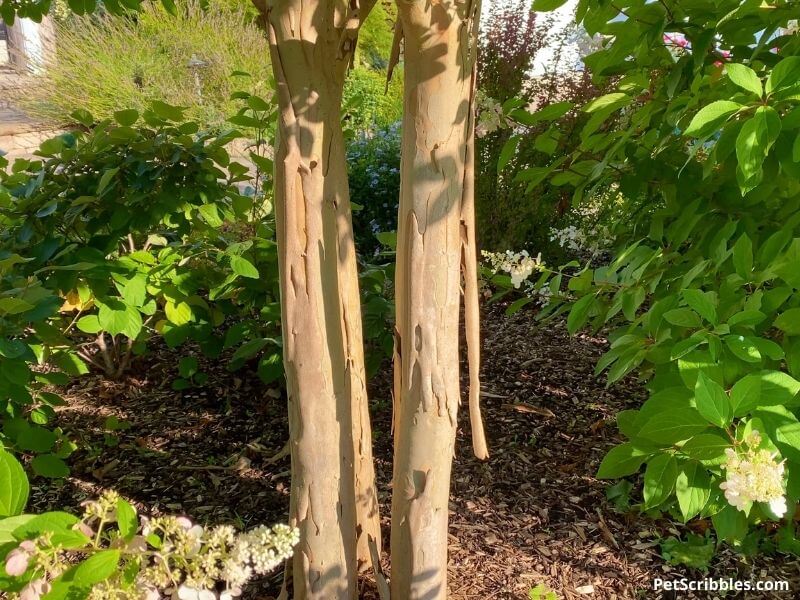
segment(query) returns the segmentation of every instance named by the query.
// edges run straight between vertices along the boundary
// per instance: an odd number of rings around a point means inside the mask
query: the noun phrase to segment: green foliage
[[[39,23],[50,10],[53,0],[1,0],[0,5],[0,19],[9,24],[13,24],[16,17],[27,18]],[[144,0],[66,0],[69,9],[76,14],[81,15],[95,12],[101,5],[104,11],[114,14],[122,14],[128,11],[137,10],[142,6]],[[176,15],[177,9],[174,0],[161,0],[161,4],[168,13]]]
[[[60,397],[42,389],[45,383],[61,384],[95,366],[111,377],[120,377],[135,356],[146,351],[149,338],[158,334],[172,347],[193,339],[209,357],[231,348],[231,371],[257,358],[259,374],[268,384],[281,378],[277,262],[267,181],[256,172],[256,189],[242,185],[254,177],[249,168],[230,160],[226,147],[240,136],[234,129],[217,134],[198,132],[198,123],[184,120],[183,109],[157,101],[141,115],[132,109],[115,112],[114,119],[96,122],[85,110],[73,114],[86,128],[43,142],[36,160],[19,160],[7,170],[0,165],[0,373],[2,443],[17,451],[36,454],[30,465],[36,474],[57,478],[67,473],[63,460],[75,447],[51,425]],[[274,106],[255,96],[241,91],[236,95],[243,108],[230,120],[260,132],[250,157],[257,171],[270,165],[259,153],[258,141],[274,122]],[[181,362],[175,389],[201,384],[206,376],[186,359]],[[49,371],[33,368],[37,363],[48,363]]]
[[[397,227],[397,215],[400,181],[400,123],[396,122],[390,126],[357,136],[349,145],[347,150],[348,172],[351,199],[354,204],[353,226],[358,250],[363,256],[370,256],[381,246],[375,235],[380,232],[396,231]]]
[[[346,133],[351,137],[385,128],[398,121],[402,115],[402,74],[393,77],[387,88],[385,69],[377,69],[362,65],[358,65],[348,73],[343,96],[343,125]]]
[[[538,584],[529,591],[529,596],[530,600],[558,600],[558,597],[555,592],[551,590],[544,584]]]
[[[681,541],[673,537],[664,540],[661,544],[662,557],[671,564],[676,565],[683,565],[704,571],[707,571],[711,560],[714,554],[715,546],[713,539],[692,534],[689,534],[686,541]]]
[[[486,250],[524,249],[560,260],[567,255],[551,240],[551,229],[572,217],[562,189],[545,181],[553,158],[573,152],[577,138],[573,132],[586,117],[571,108],[592,98],[597,92],[587,71],[574,71],[560,61],[560,51],[554,54],[547,65],[545,73],[530,77],[535,58],[545,48],[557,48],[569,38],[572,30],[560,28],[548,19],[531,11],[530,3],[515,1],[492,5],[483,21],[480,40],[478,115],[476,147],[476,212],[479,242]],[[543,110],[532,115],[524,107],[534,105]],[[550,123],[558,118],[558,127]]]
[[[391,81],[387,82],[387,71],[393,36],[393,27],[396,16],[396,8],[393,2],[384,0],[376,3],[360,30],[354,65],[348,73],[345,83],[342,104],[344,133],[349,137],[356,137],[370,134],[374,131],[383,129],[400,120],[402,115],[403,97],[403,75],[401,66],[395,68]]]
[[[180,9],[173,15],[157,4],[144,3],[136,14],[72,17],[56,25],[58,42],[55,60],[47,65],[43,74],[20,101],[26,110],[37,116],[60,123],[68,121],[72,112],[78,108],[85,109],[99,119],[111,119],[121,106],[143,112],[156,100],[187,108],[186,117],[199,123],[201,128],[223,127],[226,119],[239,107],[230,95],[242,85],[241,77],[230,77],[236,71],[252,73],[252,81],[263,87],[254,90],[266,96],[271,76],[267,41],[243,6],[234,9],[216,1],[204,4],[197,0],[180,3]]]
[[[779,0],[755,3],[724,0],[708,11],[702,2],[635,3],[623,12],[613,6],[580,2],[577,15],[589,32],[607,38],[602,48],[584,59],[603,84],[613,79],[615,88],[581,108],[588,118],[579,133],[580,144],[573,153],[550,163],[544,176],[570,194],[575,206],[615,189],[629,217],[615,229],[621,244],[610,264],[571,271],[587,285],[568,287],[569,304],[554,302],[543,314],[558,314],[568,308],[569,330],[616,324],[609,350],[597,364],[597,372],[607,371],[609,385],[633,372],[646,381],[650,396],[640,409],[619,414],[619,428],[628,440],[610,451],[600,466],[599,477],[620,478],[644,469],[643,507],[669,513],[683,520],[710,517],[719,539],[744,544],[749,526],[781,517],[780,503],[750,502],[727,489],[734,466],[729,454],[755,456],[759,451],[786,461],[780,472],[790,519],[800,496],[800,445],[798,413],[800,406],[800,172],[795,151],[800,112],[796,73],[800,60],[800,38],[785,28],[800,15],[798,4]],[[665,552],[683,564],[704,565],[710,556],[709,543],[672,544]]]

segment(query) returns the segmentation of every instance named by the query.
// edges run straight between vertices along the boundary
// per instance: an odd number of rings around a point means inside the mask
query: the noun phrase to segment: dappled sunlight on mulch
[[[604,379],[593,377],[594,364],[607,345],[604,339],[588,336],[569,337],[560,323],[540,327],[526,310],[506,318],[501,306],[488,306],[483,314],[483,407],[492,458],[483,464],[471,455],[467,411],[462,411],[452,482],[450,544],[450,597],[456,599],[525,599],[530,588],[543,582],[564,598],[659,598],[652,588],[652,578],[703,577],[701,572],[669,567],[660,556],[658,539],[686,531],[670,523],[617,512],[606,499],[607,483],[593,478],[601,458],[618,439],[613,416],[620,410],[640,405],[644,392],[636,382],[629,379],[607,390]],[[89,375],[72,384],[65,395],[70,404],[60,410],[61,423],[82,447],[72,458],[72,476],[64,483],[35,479],[31,509],[74,508],[106,487],[115,489],[134,502],[143,514],[185,514],[202,523],[230,522],[242,527],[287,520],[289,487],[289,458],[272,459],[286,443],[285,399],[259,382],[253,371],[226,372],[224,361],[210,362],[200,356],[201,368],[211,376],[204,387],[177,392],[170,388],[180,356],[192,350],[172,350],[156,344],[152,353],[136,362],[130,376],[117,383]],[[391,463],[390,373],[386,369],[371,382],[376,460],[385,542],[388,549]],[[800,591],[800,566],[784,556],[760,557],[753,565],[724,550],[715,559],[710,575],[722,577],[788,579]],[[277,595],[283,574],[276,573],[249,586],[244,597],[268,599]],[[752,593],[747,598],[795,597]],[[376,598],[367,580],[363,598]],[[693,598],[685,593],[665,597]]]

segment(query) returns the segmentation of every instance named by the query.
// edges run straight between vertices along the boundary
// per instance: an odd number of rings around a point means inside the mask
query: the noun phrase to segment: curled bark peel
[[[461,209],[462,241],[462,266],[464,282],[464,303],[466,340],[468,352],[469,386],[469,412],[474,456],[481,460],[487,460],[489,455],[480,406],[480,325],[475,221],[474,182],[474,139],[475,97],[477,78],[477,61],[472,57],[471,86],[469,104],[468,126],[465,156],[464,178]],[[477,38],[477,15],[480,10],[480,0],[475,0],[471,18],[465,25],[471,23],[473,28],[472,39]],[[475,52],[474,47],[467,52]]]

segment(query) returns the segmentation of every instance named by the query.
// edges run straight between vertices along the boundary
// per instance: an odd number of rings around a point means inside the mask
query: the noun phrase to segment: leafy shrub
[[[158,4],[145,3],[135,15],[112,15],[73,17],[57,25],[57,52],[54,61],[47,65],[38,86],[26,91],[26,97],[20,100],[28,111],[38,116],[61,123],[67,121],[74,110],[81,107],[100,119],[110,119],[121,106],[143,112],[156,100],[187,108],[186,117],[200,123],[201,128],[221,127],[238,106],[231,96],[240,82],[230,74],[240,71],[252,74],[252,80],[265,87],[270,80],[269,53],[266,39],[244,8],[234,9],[218,2],[202,3],[198,0],[180,4],[173,17]],[[269,90],[264,87],[253,91],[264,94]]]
[[[15,253],[0,251],[0,270],[0,426],[0,446],[14,451],[36,454],[31,466],[37,474],[48,476],[64,476],[68,471],[63,461],[76,448],[52,423],[55,418],[54,407],[64,403],[60,396],[44,388],[49,384],[62,384],[68,382],[68,376],[55,365],[61,364],[69,370],[72,358],[64,350],[66,344],[57,328],[52,327],[49,321],[57,312],[63,300],[42,285],[36,276],[26,276],[15,272],[19,266],[31,260]],[[52,369],[45,372],[32,369],[46,354],[53,365]]]
[[[381,246],[375,234],[396,230],[400,180],[400,122],[372,133],[362,133],[349,146],[347,151],[348,171],[351,199],[356,206],[353,218],[357,249],[365,256],[370,256]]]
[[[230,599],[241,594],[241,589],[253,576],[266,574],[291,556],[299,538],[299,531],[286,525],[262,526],[241,534],[228,524],[205,528],[183,517],[165,516],[149,519],[138,516],[134,507],[114,492],[106,492],[98,500],[86,502],[82,517],[59,511],[37,514],[22,514],[30,491],[24,469],[10,453],[0,450],[0,557],[3,567],[0,577],[0,591],[23,598],[60,597],[76,599],[129,597],[136,598],[162,597],[170,589],[175,596]]]
[[[343,116],[345,133],[352,137],[384,129],[398,121],[402,115],[402,77],[394,77],[387,87],[385,69],[377,69],[359,65],[350,71],[345,85],[343,99]]]
[[[54,430],[44,428],[54,416],[51,406],[60,402],[57,395],[40,390],[42,383],[67,383],[67,375],[80,375],[93,365],[112,377],[122,376],[132,357],[145,351],[150,337],[160,334],[171,347],[192,338],[209,357],[231,348],[229,368],[234,370],[257,357],[259,375],[268,383],[281,378],[277,260],[264,179],[250,195],[240,192],[240,184],[252,177],[245,166],[230,161],[225,146],[239,135],[234,130],[221,134],[199,133],[196,122],[184,121],[182,110],[158,101],[141,116],[134,109],[115,112],[114,120],[96,122],[84,111],[74,115],[86,128],[44,142],[38,152],[42,160],[17,160],[8,171],[0,163],[0,333],[0,392],[5,405],[0,417],[4,445],[18,451],[41,454],[31,462],[35,472],[48,476],[65,476],[67,469],[62,460],[73,448]],[[237,95],[246,106],[231,119],[263,132],[275,118],[272,105],[243,91]],[[185,363],[180,371],[184,382],[198,382],[202,376]],[[36,363],[47,364],[63,372],[29,368]],[[269,161],[252,152],[251,159],[268,168]]]
[[[345,82],[342,105],[344,134],[350,139],[356,138],[360,135],[369,135],[377,130],[383,129],[400,120],[402,113],[403,79],[401,67],[395,68],[391,82],[387,82],[387,72],[393,37],[393,28],[396,18],[396,8],[393,2],[383,0],[374,5],[360,31],[354,62]]]
[[[476,129],[476,212],[480,242],[483,248],[495,251],[521,247],[554,259],[564,257],[558,246],[551,243],[549,231],[570,208],[558,186],[537,185],[535,192],[530,184],[532,176],[542,181],[552,157],[570,153],[576,143],[571,131],[581,116],[570,108],[575,104],[582,103],[597,93],[587,71],[566,72],[558,49],[570,36],[570,30],[558,30],[551,21],[531,11],[530,5],[523,1],[509,4],[495,4],[489,11],[480,39],[478,118]],[[555,110],[566,107],[559,115],[559,128],[539,118],[531,118],[524,108],[530,104],[539,108],[553,106]],[[535,57],[546,47],[556,49],[545,73],[530,76]]]
[[[621,245],[609,265],[573,271],[568,290],[573,302],[552,308],[556,313],[568,310],[567,325],[572,333],[590,323],[595,329],[611,322],[620,326],[610,335],[611,347],[596,366],[598,372],[607,370],[610,385],[633,371],[646,381],[649,397],[640,409],[620,412],[617,425],[628,441],[611,449],[599,468],[599,477],[617,478],[635,474],[645,465],[641,508],[685,520],[710,518],[718,538],[742,545],[753,525],[784,519],[777,546],[796,553],[794,514],[800,495],[800,292],[800,175],[795,148],[800,112],[797,99],[797,75],[800,71],[800,38],[784,28],[800,15],[798,6],[777,0],[751,5],[725,0],[710,13],[696,4],[645,4],[624,12],[591,5],[584,14],[589,32],[609,35],[604,47],[585,59],[595,73],[614,75],[615,89],[581,108],[589,117],[579,134],[580,143],[574,153],[549,165],[550,180],[570,191],[576,204],[608,189],[617,190],[631,217],[617,228]],[[679,31],[663,30],[667,23],[681,23]]]

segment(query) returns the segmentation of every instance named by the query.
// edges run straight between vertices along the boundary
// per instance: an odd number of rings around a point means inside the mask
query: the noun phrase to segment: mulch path
[[[715,598],[715,594],[655,593],[652,580],[711,577],[790,580],[793,592],[781,594],[748,592],[745,598],[788,598],[800,596],[800,566],[797,560],[781,555],[747,560],[726,549],[719,551],[708,574],[667,564],[660,556],[659,539],[689,531],[669,521],[654,521],[630,511],[620,513],[605,498],[609,484],[593,477],[604,454],[618,439],[613,417],[619,410],[639,406],[645,392],[630,378],[606,390],[604,377],[593,376],[594,364],[606,347],[606,340],[589,336],[569,337],[560,323],[541,326],[526,310],[506,318],[502,305],[483,308],[483,409],[492,458],[482,463],[471,455],[467,411],[462,411],[452,479],[450,542],[450,597],[454,599],[525,599],[533,586],[544,584],[566,599]],[[191,350],[155,346],[124,381],[110,382],[92,374],[74,382],[64,393],[70,404],[60,410],[60,423],[82,447],[72,456],[72,475],[63,482],[35,479],[30,509],[78,509],[80,502],[111,487],[133,501],[143,514],[185,514],[202,523],[230,522],[242,527],[287,520],[289,492],[289,459],[270,460],[286,443],[285,400],[277,390],[264,387],[252,371],[226,372],[224,361],[209,362],[200,356],[201,368],[210,375],[205,387],[176,392],[169,387],[177,375],[177,359]],[[388,548],[391,460],[390,373],[386,369],[370,383],[379,494]],[[244,597],[268,600],[276,595],[283,575],[278,572],[249,586]],[[364,599],[376,597],[366,581]]]

